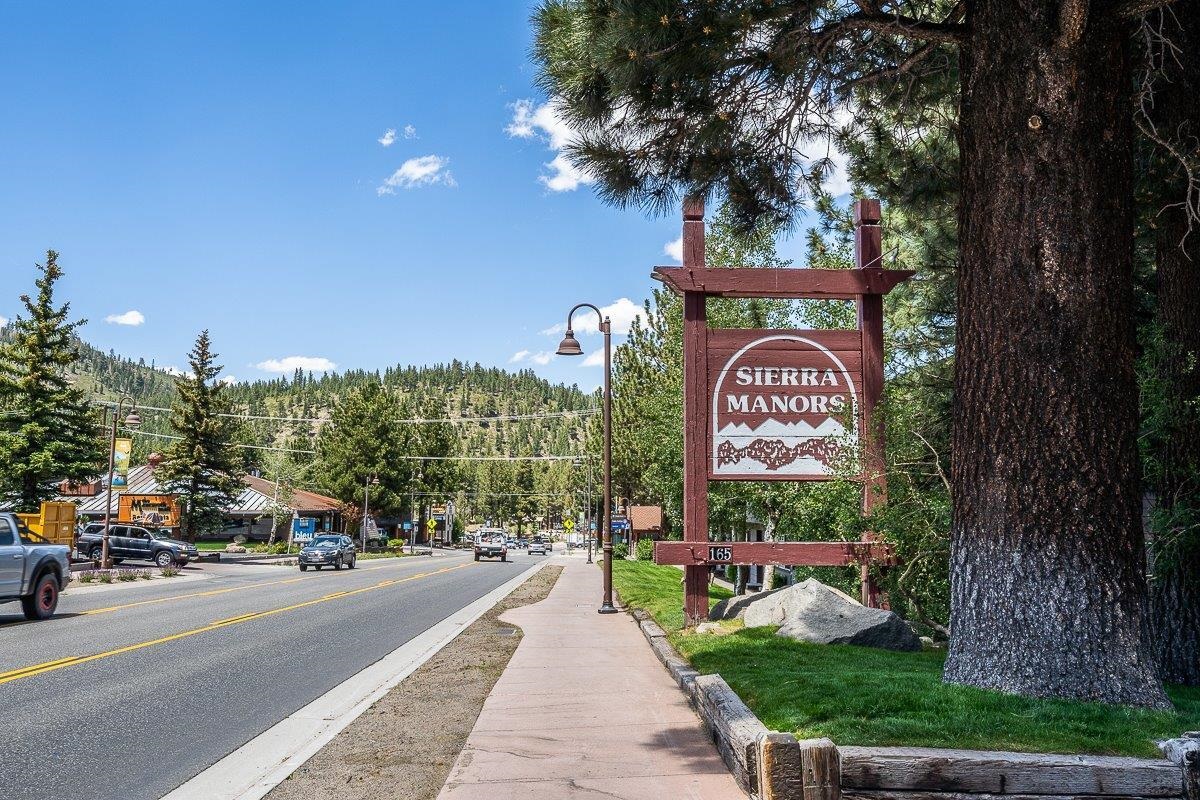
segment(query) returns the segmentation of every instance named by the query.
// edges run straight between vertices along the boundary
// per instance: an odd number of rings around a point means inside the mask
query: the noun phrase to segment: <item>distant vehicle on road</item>
[[[543,537],[536,537],[528,543],[527,553],[530,555],[536,554],[543,555],[551,554],[551,544]]]
[[[160,567],[185,564],[200,557],[195,544],[172,538],[170,528],[150,528],[120,524],[111,524],[109,535],[109,557],[117,565],[127,559],[151,561]],[[102,560],[104,523],[93,523],[86,526],[76,543],[76,550],[82,557],[89,558],[98,565]]]
[[[54,544],[31,531],[13,513],[0,513],[0,603],[20,600],[25,618],[32,620],[42,620],[51,617],[56,609],[60,592],[65,590],[71,579],[69,564],[69,548],[65,545]]]
[[[304,572],[311,566],[318,570],[325,566],[332,566],[339,571],[344,565],[351,569],[356,566],[357,552],[353,541],[349,536],[337,534],[323,534],[316,537],[299,552],[299,569]]]
[[[507,561],[508,543],[502,531],[485,531],[480,532],[476,539],[474,547],[474,560],[478,561],[482,558],[498,558],[502,561]]]

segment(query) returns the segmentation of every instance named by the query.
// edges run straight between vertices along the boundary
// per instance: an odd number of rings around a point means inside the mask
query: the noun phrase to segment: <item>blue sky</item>
[[[567,134],[532,83],[530,2],[93,2],[0,2],[0,317],[13,318],[47,248],[57,249],[66,274],[60,292],[88,322],[83,336],[98,347],[179,367],[198,330],[209,328],[228,375],[244,380],[266,378],[297,363],[359,369],[460,359],[513,368],[528,365],[548,378],[595,387],[601,370],[578,359],[546,359],[558,337],[545,334],[576,301],[613,304],[618,326],[651,290],[650,266],[672,262],[663,247],[678,236],[679,221],[606,207],[556,154]],[[803,246],[798,237],[781,245],[783,255],[801,260]]]

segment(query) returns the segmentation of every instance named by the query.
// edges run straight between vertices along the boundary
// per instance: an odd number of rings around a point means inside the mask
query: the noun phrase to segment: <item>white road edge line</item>
[[[540,562],[421,633],[384,657],[254,738],[164,796],[163,800],[259,800],[289,776],[378,700],[455,638],[466,628],[547,564],[548,560]]]

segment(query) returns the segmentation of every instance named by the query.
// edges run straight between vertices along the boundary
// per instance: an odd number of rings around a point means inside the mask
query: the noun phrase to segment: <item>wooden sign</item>
[[[136,494],[122,493],[118,499],[118,507],[117,522],[135,524],[150,527],[178,527],[180,512],[175,496],[164,494]]]
[[[861,200],[855,203],[855,269],[842,270],[778,268],[709,268],[705,267],[703,201],[691,199],[683,204],[683,267],[655,267],[654,276],[683,297],[684,406],[684,541],[655,544],[655,562],[685,566],[685,620],[692,626],[708,617],[708,567],[715,564],[860,565],[863,603],[874,607],[881,601],[869,565],[893,563],[892,549],[868,532],[857,542],[709,542],[708,481],[713,480],[831,480],[841,475],[856,475],[862,485],[863,513],[886,501],[882,429],[873,413],[883,388],[883,295],[915,273],[883,269],[879,201]],[[853,300],[859,313],[857,330],[729,330],[708,328],[706,300],[710,297]]]
[[[828,480],[854,454],[858,438],[861,373],[861,338],[858,331],[764,330],[710,330],[708,337],[708,383],[712,391],[711,423],[709,431],[709,478],[723,480]]]

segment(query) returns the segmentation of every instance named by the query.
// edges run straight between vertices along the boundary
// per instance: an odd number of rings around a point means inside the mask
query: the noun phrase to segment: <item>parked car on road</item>
[[[546,555],[551,553],[551,545],[549,541],[543,537],[538,536],[530,541],[527,548],[527,552],[530,556],[536,553],[540,555]]]
[[[482,558],[498,558],[502,561],[507,561],[508,545],[506,539],[502,534],[492,535],[483,534],[477,538],[474,547],[474,560],[478,561]]]
[[[41,620],[51,617],[55,612],[60,592],[65,590],[71,579],[69,564],[69,548],[65,545],[54,544],[31,531],[13,513],[0,513],[0,603],[20,600],[25,618],[32,620]]]
[[[185,564],[200,557],[195,544],[173,538],[169,528],[150,528],[121,524],[111,524],[109,535],[109,555],[113,563],[121,563],[126,559],[151,561],[160,567]],[[93,523],[86,526],[76,543],[76,552],[98,564],[102,560],[104,523]]]
[[[301,549],[299,556],[299,569],[304,572],[311,566],[318,570],[325,566],[332,566],[339,571],[344,565],[351,569],[356,566],[357,552],[353,541],[349,536],[337,534],[324,534],[315,537]]]

